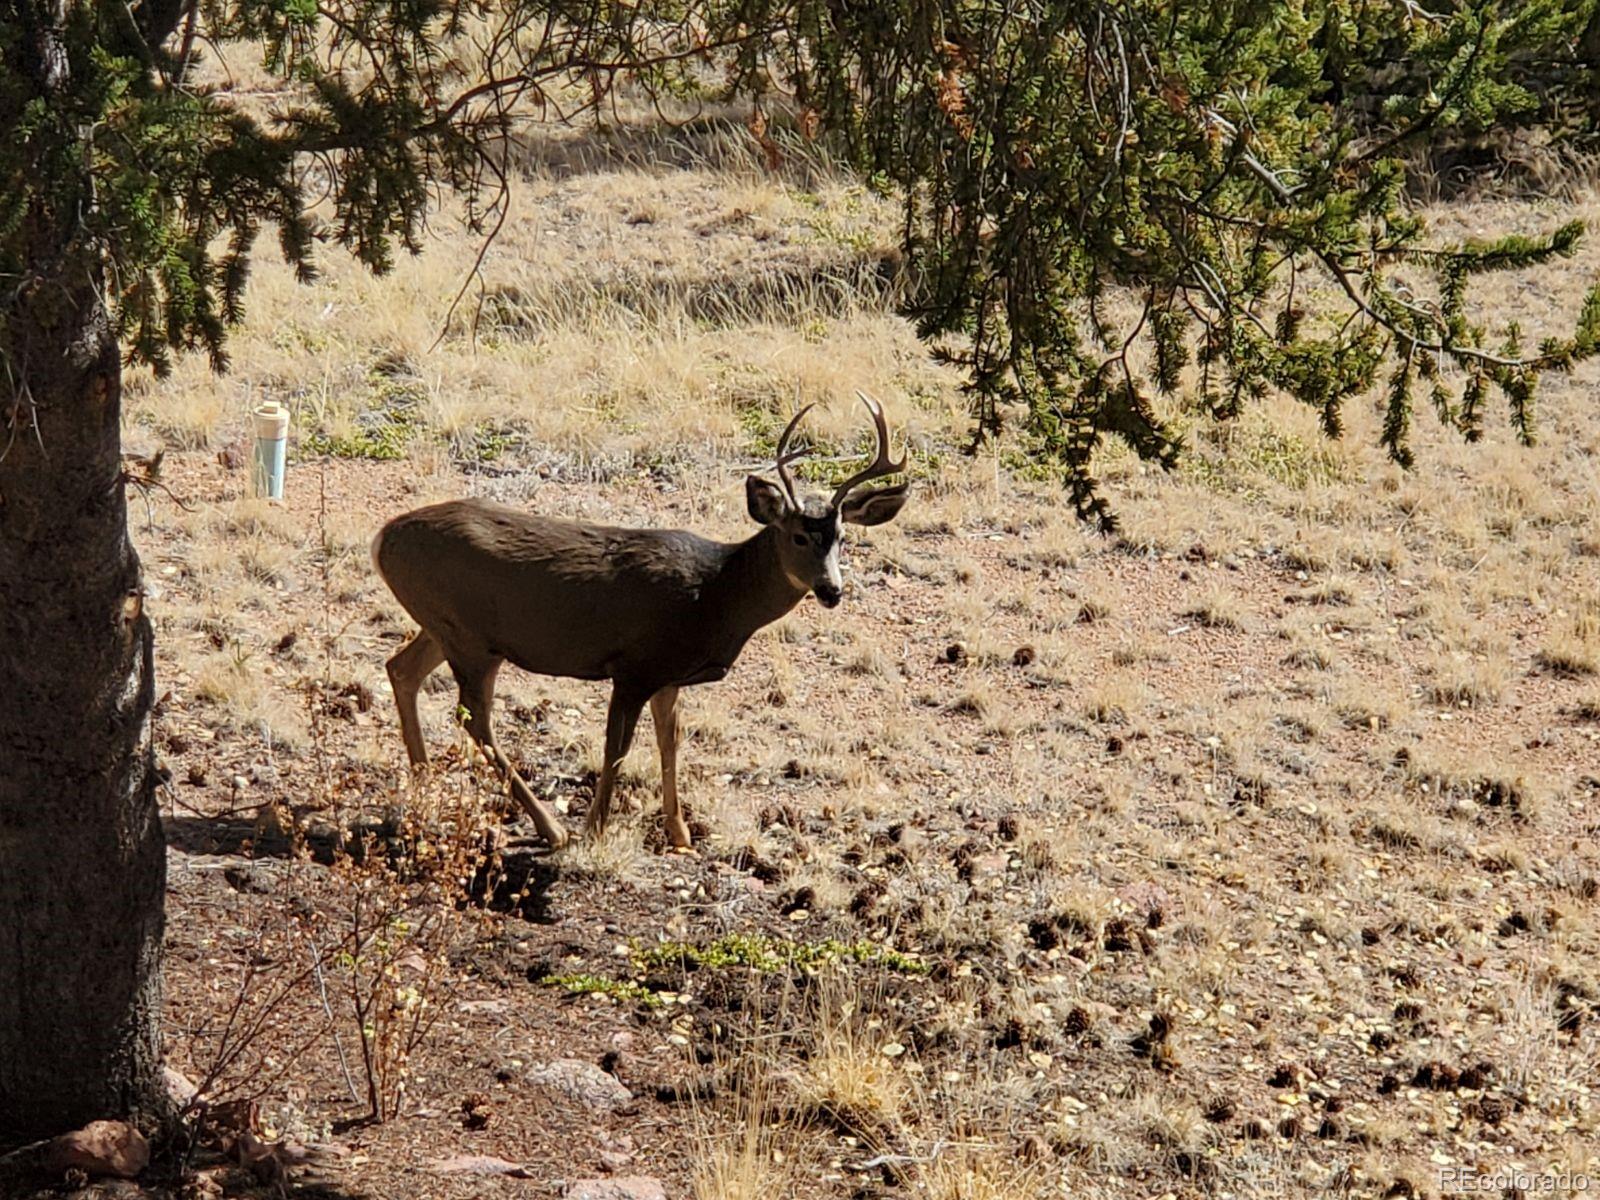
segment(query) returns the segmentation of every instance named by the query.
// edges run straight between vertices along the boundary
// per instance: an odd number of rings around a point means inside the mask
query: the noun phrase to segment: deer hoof
[[[570,843],[570,836],[566,830],[558,828],[542,834],[550,850],[555,851],[563,850]]]
[[[666,820],[666,830],[671,847],[676,851],[688,851],[692,849],[692,838],[686,822],[680,818]]]

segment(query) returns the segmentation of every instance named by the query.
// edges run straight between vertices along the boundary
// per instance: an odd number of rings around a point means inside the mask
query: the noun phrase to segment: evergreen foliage
[[[1472,278],[1572,253],[1582,228],[1436,247],[1407,205],[1401,153],[1418,139],[1485,128],[1539,106],[1529,74],[1557,48],[1570,58],[1593,17],[1593,0],[1467,0],[1430,10],[1413,0],[1232,0],[1198,5],[1172,0],[994,5],[978,0],[646,0],[631,4],[508,0],[0,0],[0,287],[0,362],[18,379],[9,322],[41,282],[86,254],[106,270],[106,296],[129,359],[166,372],[176,352],[202,349],[221,370],[259,231],[274,226],[282,255],[309,277],[318,244],[335,241],[381,272],[400,248],[415,251],[437,185],[461,191],[476,229],[491,230],[504,214],[504,136],[519,113],[559,117],[600,109],[620,81],[656,93],[753,96],[758,134],[770,148],[769,111],[790,113],[803,134],[830,137],[873,184],[902,198],[913,281],[907,307],[935,352],[964,368],[980,441],[1016,413],[1038,456],[1061,474],[1081,515],[1110,522],[1090,469],[1095,448],[1110,434],[1165,465],[1182,449],[1162,414],[1195,371],[1192,401],[1221,419],[1273,388],[1316,408],[1329,435],[1340,434],[1344,405],[1382,384],[1385,447],[1405,464],[1419,387],[1440,420],[1476,438],[1497,395],[1520,437],[1532,440],[1537,379],[1596,352],[1600,296],[1592,292],[1570,333],[1524,351],[1521,331],[1474,316],[1468,301]],[[251,42],[284,90],[267,101],[196,82],[195,65],[211,46]],[[40,80],[63,68],[69,84],[51,103]]]
[[[907,197],[908,238],[923,272],[913,303],[923,335],[966,369],[980,436],[997,431],[1005,414],[1017,411],[1040,454],[1059,467],[1082,516],[1110,519],[1090,472],[1093,449],[1107,434],[1121,437],[1143,456],[1169,465],[1180,448],[1155,399],[1176,392],[1191,354],[1198,368],[1197,404],[1224,420],[1270,388],[1315,407],[1329,436],[1341,433],[1346,402],[1384,383],[1383,441],[1393,459],[1406,464],[1418,381],[1441,418],[1470,437],[1481,431],[1488,394],[1500,393],[1519,437],[1533,438],[1533,394],[1541,371],[1566,368],[1594,351],[1596,298],[1592,293],[1573,334],[1523,354],[1514,328],[1493,329],[1467,306],[1471,278],[1570,254],[1583,230],[1573,223],[1547,234],[1436,248],[1407,204],[1402,154],[1416,139],[1484,128],[1535,103],[1517,77],[1530,48],[1575,35],[1589,8],[1551,0],[1515,5],[1475,1],[1432,13],[1413,3],[1239,1],[1205,5],[1133,0],[1118,4],[817,6],[797,24],[822,51],[759,63],[755,79],[773,69],[803,105],[819,106],[824,124],[842,130],[857,164]],[[1132,312],[1111,302],[1130,291],[1140,298]],[[1307,312],[1302,297],[1315,287],[1318,311]],[[1349,96],[1381,94],[1377,110]]]

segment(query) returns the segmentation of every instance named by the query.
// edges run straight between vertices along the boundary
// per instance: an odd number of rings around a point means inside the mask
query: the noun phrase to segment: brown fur
[[[721,544],[684,531],[608,527],[541,517],[482,500],[458,500],[419,509],[390,521],[373,546],[376,566],[402,605],[445,649],[448,662],[474,663],[502,659],[533,673],[589,679],[612,679],[648,696],[664,686],[697,682],[731,667],[750,634],[791,610],[807,592],[771,567],[777,527],[768,526],[744,543]]]
[[[747,506],[762,528],[743,543],[721,543],[681,530],[631,529],[552,519],[477,499],[444,502],[395,517],[373,540],[373,564],[421,630],[388,663],[407,751],[414,765],[426,762],[416,696],[427,675],[447,661],[457,680],[468,729],[507,778],[512,792],[553,847],[566,843],[566,831],[496,747],[489,719],[496,673],[504,661],[538,674],[613,681],[602,770],[587,822],[590,831],[604,828],[616,772],[646,701],[651,705],[662,764],[663,815],[673,846],[691,844],[676,792],[677,698],[679,688],[724,678],[752,634],[786,614],[813,588],[830,606],[839,600],[837,557],[841,521],[873,524],[893,518],[906,500],[906,485],[859,494],[832,506],[790,500],[774,485],[754,477],[747,482]]]

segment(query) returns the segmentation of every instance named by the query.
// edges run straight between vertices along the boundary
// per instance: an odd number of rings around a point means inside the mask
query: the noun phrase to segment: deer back
[[[382,528],[372,547],[375,565],[402,605],[422,627],[439,639],[449,656],[502,658],[536,673],[584,678],[628,678],[655,686],[684,681],[715,658],[726,657],[725,667],[761,620],[741,632],[743,611],[760,600],[739,577],[749,543],[727,545],[681,530],[631,529],[542,517],[483,500],[469,499],[435,504],[397,517]]]

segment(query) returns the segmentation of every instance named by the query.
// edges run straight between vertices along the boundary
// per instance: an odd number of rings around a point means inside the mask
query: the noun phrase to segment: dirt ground
[[[1470,449],[1424,428],[1417,471],[1401,473],[1370,447],[1374,412],[1353,413],[1348,443],[1323,443],[1309,414],[1272,400],[1224,430],[1190,417],[1191,459],[1166,477],[1109,448],[1099,464],[1124,532],[1087,534],[1014,445],[965,459],[959,395],[877,297],[794,316],[822,292],[759,298],[759,311],[708,316],[688,301],[756,273],[874,259],[881,215],[845,185],[701,159],[674,170],[541,168],[485,277],[500,322],[430,350],[471,240],[443,233],[436,261],[374,283],[336,266],[310,289],[262,273],[229,381],[191,372],[130,387],[130,443],[165,450],[160,490],[132,510],[158,627],[160,748],[171,855],[166,987],[169,1058],[213,1103],[253,1099],[255,1114],[215,1116],[174,1193],[272,1195],[274,1169],[239,1167],[239,1130],[280,1146],[289,1195],[394,1198],[557,1195],[583,1179],[659,1180],[668,1197],[884,1197],[1441,1195],[1456,1172],[1600,1178],[1594,1065],[1600,1044],[1600,608],[1593,379],[1550,380],[1539,448],[1517,448],[1500,430]],[[653,741],[642,728],[622,783],[627,816],[603,843],[547,856],[464,745],[446,672],[423,694],[433,773],[410,778],[382,664],[412,630],[367,563],[367,541],[386,517],[442,495],[484,494],[554,514],[746,536],[741,483],[798,397],[819,400],[819,458],[846,459],[860,447],[856,386],[880,394],[913,455],[914,498],[895,524],[851,533],[842,606],[803,605],[752,642],[729,679],[688,693],[680,775],[698,846],[669,854],[660,830]],[[606,689],[505,671],[495,717],[501,744],[576,830],[594,782]],[[280,507],[248,497],[243,412],[265,394],[297,412],[287,498]],[[1593,249],[1490,297],[1533,323],[1569,307],[1600,263]],[[1505,223],[1541,228],[1567,209],[1489,204],[1434,214],[1444,235]],[[537,255],[550,238],[586,249],[554,283]]]

